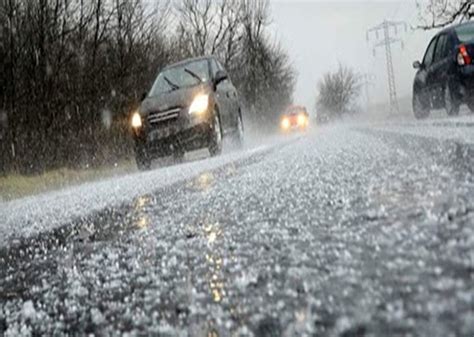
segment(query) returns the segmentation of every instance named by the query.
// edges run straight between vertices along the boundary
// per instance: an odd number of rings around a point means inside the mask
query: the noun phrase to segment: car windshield
[[[456,33],[460,42],[463,43],[469,42],[473,40],[474,38],[474,24],[466,24],[455,28]]]
[[[206,60],[198,60],[200,61],[195,61],[185,64],[168,68],[161,72],[158,76],[149,93],[149,97],[151,97],[174,90],[187,87],[194,86],[202,82],[208,81],[210,76],[208,61]]]

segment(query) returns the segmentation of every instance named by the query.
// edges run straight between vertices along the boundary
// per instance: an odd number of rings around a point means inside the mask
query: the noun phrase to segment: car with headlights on
[[[305,107],[301,106],[289,106],[280,119],[280,128],[283,132],[298,131],[303,131],[307,129],[309,125],[309,115]]]
[[[169,66],[159,73],[151,89],[142,102],[138,110],[133,113],[131,121],[135,143],[136,162],[139,169],[145,170],[150,168],[152,159],[174,155],[176,159],[184,157],[184,153],[202,148],[208,148],[211,156],[215,156],[221,153],[224,137],[228,137],[238,146],[242,145],[244,133],[241,105],[237,91],[223,66],[214,56],[189,59]]]

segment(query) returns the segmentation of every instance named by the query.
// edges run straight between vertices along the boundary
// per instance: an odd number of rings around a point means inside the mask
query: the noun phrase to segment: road
[[[464,118],[377,124],[348,124],[318,128],[304,135],[291,136],[218,159],[199,161],[139,174],[56,194],[3,205],[3,243],[0,247],[0,336],[65,334],[191,336],[474,336],[474,118]],[[52,206],[60,202],[61,208],[78,210],[64,215]]]

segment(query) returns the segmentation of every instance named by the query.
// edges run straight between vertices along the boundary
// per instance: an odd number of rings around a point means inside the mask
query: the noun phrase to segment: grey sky
[[[386,67],[384,50],[379,48],[374,58],[372,45],[366,41],[366,29],[379,23],[384,20],[403,20],[412,25],[417,25],[418,16],[415,0],[392,1],[311,1],[272,0],[273,30],[277,38],[289,52],[294,66],[298,72],[298,82],[296,87],[295,102],[304,104],[312,109],[314,106],[317,80],[328,70],[334,70],[339,62],[352,67],[361,73],[370,72],[377,77],[371,89],[372,102],[383,102],[388,100]],[[413,60],[421,59],[430,37],[436,32],[413,31],[409,29],[407,33],[402,32],[398,34],[404,41],[406,47],[402,50],[400,44],[392,46],[397,87],[399,97],[410,95],[412,82],[415,71],[412,67]]]

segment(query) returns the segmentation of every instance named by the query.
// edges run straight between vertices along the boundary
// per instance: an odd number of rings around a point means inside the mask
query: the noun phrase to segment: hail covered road
[[[119,334],[173,336],[419,336],[474,336],[474,118],[465,116],[460,118],[378,124],[341,125],[316,128],[305,135],[284,137],[261,146],[203,161],[198,161],[86,185],[41,196],[0,204],[0,335],[115,335]]]

